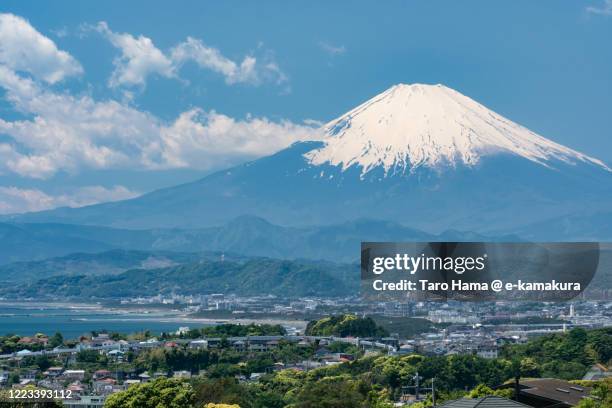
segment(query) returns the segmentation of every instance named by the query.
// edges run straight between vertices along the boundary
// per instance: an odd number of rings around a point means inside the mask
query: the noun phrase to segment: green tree
[[[251,407],[250,401],[254,398],[242,384],[240,384],[233,378],[227,377],[218,379],[208,379],[194,383],[195,401],[195,405],[200,406],[212,403],[236,404],[242,407]]]
[[[49,345],[54,348],[57,347],[62,346],[64,341],[62,334],[60,332],[56,332],[49,340]]]
[[[390,335],[383,327],[378,326],[374,320],[370,317],[361,318],[354,315],[346,314],[341,315],[326,317],[319,320],[309,322],[305,332],[308,335],[315,335],[326,336],[333,335],[343,337],[382,337]]]
[[[111,395],[106,401],[105,408],[185,408],[193,407],[193,401],[194,393],[190,383],[181,380],[175,379],[160,378],[150,382],[133,386],[124,391]]]
[[[342,377],[324,377],[318,381],[307,383],[300,391],[293,406],[297,408],[354,408],[363,406],[365,398],[357,390],[354,383],[346,378]]]
[[[82,350],[77,353],[76,358],[77,362],[88,363],[95,363],[97,362],[99,357],[99,353],[95,350]]]
[[[48,356],[44,355],[40,355],[35,358],[34,363],[38,366],[41,371],[44,371],[51,367],[52,363]]]
[[[520,362],[520,373],[522,377],[538,377],[540,374],[539,366],[533,358],[525,357]]]

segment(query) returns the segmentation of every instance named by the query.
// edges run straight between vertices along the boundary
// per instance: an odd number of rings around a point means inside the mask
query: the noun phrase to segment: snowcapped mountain
[[[378,167],[383,167],[385,174],[404,174],[413,172],[420,167],[439,168],[443,166],[476,165],[482,157],[500,152],[513,154],[546,166],[554,159],[570,164],[589,163],[610,170],[602,162],[549,140],[499,115],[473,100],[443,85],[398,84],[325,125],[325,146],[307,153],[306,157],[312,165],[320,165],[326,163],[346,169],[354,165],[361,167],[363,175]]]
[[[195,182],[155,191],[134,199],[74,209],[66,208],[17,216],[14,220],[26,222],[58,222],[134,228],[181,227],[191,228],[219,225],[242,215],[254,215],[285,226],[326,225],[366,218],[392,221],[433,233],[453,229],[473,231],[479,233],[524,231],[527,225],[579,213],[583,219],[591,213],[612,217],[612,170],[602,162],[545,138],[499,115],[460,93],[440,85],[397,85],[325,125],[322,140],[300,142],[270,156],[215,173]],[[593,222],[599,224],[601,216],[597,215]]]

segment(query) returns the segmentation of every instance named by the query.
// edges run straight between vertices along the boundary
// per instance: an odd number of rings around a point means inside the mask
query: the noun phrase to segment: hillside
[[[357,265],[334,264],[325,262],[287,261],[263,258],[249,260],[245,262],[204,260],[194,263],[155,269],[134,269],[114,275],[62,275],[7,287],[0,288],[0,296],[22,300],[32,298],[38,299],[55,298],[61,294],[62,299],[102,299],[133,297],[178,293],[185,295],[196,295],[216,293],[232,293],[240,295],[273,295],[286,297],[311,296],[345,296],[357,294],[359,285],[359,269]]]
[[[9,282],[35,281],[57,275],[86,275],[90,276],[119,274],[130,269],[155,269],[207,259],[212,260],[219,260],[222,253],[214,252],[188,253],[164,251],[145,251],[116,249],[99,253],[75,253],[64,256],[35,261],[19,262],[0,265],[0,281]],[[239,259],[239,257],[231,258],[227,255],[227,259]]]
[[[166,229],[132,230],[102,227],[59,224],[0,224],[0,231],[12,231],[1,236],[0,265],[13,262],[40,260],[48,258],[65,256],[76,252],[93,253],[116,249],[148,251],[165,251],[188,252],[221,251],[253,256],[264,256],[287,259],[305,258],[310,259],[322,259],[340,262],[352,262],[359,259],[360,242],[364,240],[375,241],[468,241],[491,240],[491,238],[468,232],[448,231],[438,235],[430,234],[392,222],[365,219],[325,226],[313,226],[297,228],[275,225],[261,218],[250,216],[242,216],[220,226],[198,229]],[[500,236],[499,240],[516,240],[516,237]]]
[[[567,240],[588,234],[602,240],[601,231],[593,226],[610,221],[609,209],[612,202],[612,171],[605,163],[548,139],[500,115],[468,97],[442,85],[400,84],[383,92],[322,127],[323,135],[320,140],[299,142],[274,154],[215,173],[196,181],[155,191],[133,199],[78,208],[68,208],[4,217],[5,221],[22,223],[39,222],[55,222],[125,228],[206,228],[227,223],[239,216],[252,215],[263,218],[274,224],[300,228],[311,225],[331,225],[365,218],[389,221],[437,234],[450,229],[474,231],[481,234],[514,233],[531,225],[551,219],[579,214],[596,217],[596,221],[575,230],[562,231],[556,239]]]

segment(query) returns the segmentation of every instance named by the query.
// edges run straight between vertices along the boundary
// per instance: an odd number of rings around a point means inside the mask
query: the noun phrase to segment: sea
[[[181,327],[198,328],[213,324],[215,322],[204,322],[163,312],[109,310],[96,306],[63,304],[57,305],[31,304],[24,303],[16,304],[6,304],[0,303],[0,336],[11,334],[23,336],[30,336],[40,332],[50,336],[59,331],[65,339],[73,339],[83,335],[89,334],[93,331],[104,331],[128,334],[147,330],[154,334],[177,331]]]

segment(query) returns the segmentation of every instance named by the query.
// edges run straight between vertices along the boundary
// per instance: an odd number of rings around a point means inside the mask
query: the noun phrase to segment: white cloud
[[[346,47],[343,45],[336,46],[326,42],[322,41],[323,42],[319,42],[319,47],[324,51],[330,55],[333,56],[342,55],[346,53],[347,51]]]
[[[141,35],[137,38],[128,33],[116,33],[110,30],[106,22],[101,22],[96,26],[96,30],[109,40],[113,46],[121,50],[122,55],[114,60],[115,70],[110,79],[109,84],[114,87],[121,85],[144,85],[148,76],[152,74],[157,74],[164,77],[170,78],[175,76],[175,69],[172,61],[168,58],[155,46],[150,38]]]
[[[608,16],[612,15],[612,0],[604,0],[603,4],[599,7],[595,6],[590,6],[585,9],[589,13],[603,15],[608,15]]]
[[[13,120],[0,118],[0,135],[4,136],[0,142],[0,173],[11,173],[30,178],[47,179],[59,172],[77,173],[82,169],[160,169],[177,168],[208,169],[270,154],[296,141],[318,137],[318,130],[311,125],[249,117],[237,120],[216,112],[195,108],[181,114],[174,121],[165,121],[145,111],[139,110],[124,101],[94,99],[88,95],[77,95],[55,91],[42,82],[20,72],[38,73],[40,69],[37,64],[41,57],[32,51],[28,60],[35,63],[31,68],[24,62],[0,62],[0,88],[5,89],[4,98],[25,118]],[[125,59],[119,64],[115,79],[118,83],[140,84],[152,72],[173,74],[164,57],[147,38],[121,34],[113,40],[125,48]],[[182,50],[181,61],[197,56],[199,62],[224,74],[229,81],[263,80],[260,70],[255,73],[255,61],[247,58],[238,66],[216,53],[208,53],[204,45],[194,39],[190,46]],[[56,55],[71,57],[17,16],[9,16],[36,33],[40,44],[51,45]],[[53,82],[69,73],[56,68],[42,75],[47,82]],[[265,69],[281,80],[282,73],[273,62],[268,62]]]
[[[200,40],[188,37],[186,41],[179,44],[171,50],[172,60],[177,64],[182,64],[188,61],[193,61],[202,68],[209,69],[215,72],[222,74],[228,84],[245,83],[256,83],[259,81],[256,69],[257,59],[251,56],[245,57],[242,62],[238,64],[222,55],[218,49],[207,46]]]
[[[103,202],[116,201],[135,197],[139,194],[129,190],[123,186],[115,186],[111,188],[107,188],[102,186],[88,186],[79,188],[69,193],[57,195],[51,195],[37,189],[22,189],[14,186],[8,187],[4,187],[0,186],[0,214],[11,214],[45,210],[53,208],[66,206],[71,207],[79,207]]]
[[[252,55],[247,55],[239,63],[225,56],[216,48],[206,45],[199,39],[190,37],[175,46],[166,54],[155,46],[151,39],[142,35],[136,37],[127,33],[118,33],[111,31],[106,22],[101,22],[93,28],[99,32],[117,48],[121,51],[121,56],[115,60],[115,69],[108,84],[114,87],[121,86],[145,85],[147,78],[151,75],[158,75],[168,78],[178,78],[178,72],[183,65],[189,62],[193,62],[201,68],[215,72],[223,76],[227,84],[231,85],[240,83],[256,85],[266,82],[281,84],[288,80],[287,76],[272,59],[269,55],[260,60]]]
[[[91,168],[107,168],[129,164],[149,142],[149,138],[159,132],[157,120],[149,114],[134,109],[115,101],[98,102],[87,96],[77,97],[63,93],[55,93],[44,89],[30,79],[22,78],[0,66],[0,86],[6,90],[6,97],[20,111],[32,117],[31,119],[8,121],[0,119],[0,133],[8,135],[14,143],[6,143],[0,153],[4,159],[0,164],[0,168],[28,177],[47,178],[61,170],[76,171],[83,166]]]
[[[273,122],[266,118],[258,118],[248,117],[243,120],[237,120],[214,111],[208,112],[198,109],[193,109],[182,114],[172,125],[161,129],[161,140],[164,147],[161,152],[163,158],[162,163],[174,167],[197,167],[203,157],[208,158],[208,165],[213,164],[217,166],[235,163],[237,158],[253,158],[269,154],[279,150],[298,140],[302,140],[314,138],[317,132],[314,128],[295,124],[289,121]]]
[[[59,50],[54,42],[40,33],[30,25],[28,21],[12,14],[0,14],[0,63],[13,71],[26,72],[49,83],[55,83],[69,76],[78,75],[83,72],[81,65],[67,52]]]
[[[6,90],[6,97],[16,108],[32,118],[10,121],[0,119],[0,133],[9,136],[12,142],[0,143],[0,171],[15,173],[25,177],[46,179],[60,171],[77,172],[82,168],[104,169],[115,168],[158,169],[179,168],[208,169],[270,154],[287,146],[296,141],[318,137],[318,129],[312,126],[252,117],[237,120],[216,112],[193,109],[183,113],[173,122],[168,123],[150,114],[113,100],[97,101],[89,96],[77,96],[49,91],[30,79],[20,77],[0,65],[0,86]]]

